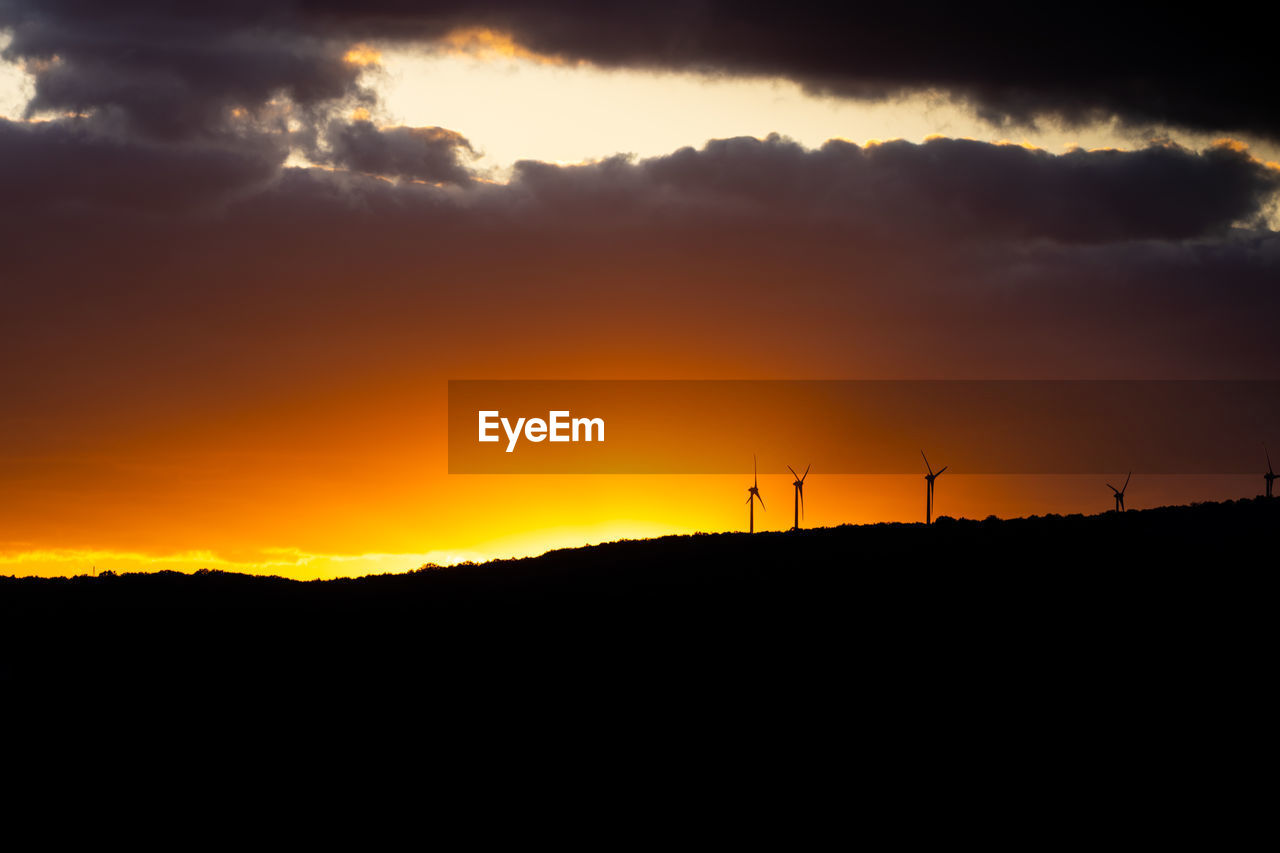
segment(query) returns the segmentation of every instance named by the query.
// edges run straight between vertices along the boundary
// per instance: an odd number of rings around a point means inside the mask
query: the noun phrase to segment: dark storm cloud
[[[750,137],[710,141],[705,147],[638,161],[620,156],[580,167],[518,162],[510,186],[489,185],[467,202],[415,192],[408,185],[373,192],[366,183],[323,172],[316,179],[335,203],[405,209],[459,205],[457,217],[510,219],[540,230],[581,222],[598,231],[657,219],[680,223],[744,221],[850,229],[898,241],[946,240],[1096,243],[1199,238],[1222,234],[1234,225],[1259,225],[1280,188],[1280,172],[1225,144],[1198,153],[1168,144],[1132,151],[1074,151],[1064,154],[968,140],[934,139],[921,144],[898,141],[862,147],[836,139],[813,151],[776,135],[762,141]],[[230,141],[174,144],[132,140],[111,133],[111,123],[66,119],[36,124],[0,122],[0,170],[7,191],[0,205],[12,215],[39,206],[53,209],[72,201],[107,206],[181,210],[264,186],[279,174],[287,149],[273,134],[243,135]],[[368,121],[331,121],[311,156],[351,172],[478,188],[464,162],[473,149],[462,135],[440,128],[378,128]]]
[[[994,123],[1030,123],[1046,115],[1072,123],[1115,117],[1132,124],[1166,123],[1204,130],[1247,131],[1274,138],[1280,135],[1280,111],[1260,81],[1270,78],[1277,15],[1274,11],[1244,15],[1229,7],[1189,15],[1158,7],[1082,10],[1049,4],[911,3],[744,2],[740,0],[657,1],[644,3],[502,2],[413,4],[320,0],[306,5],[312,10],[325,9],[339,19],[354,6],[356,19],[376,31],[394,33],[397,27],[433,32],[440,26],[440,7],[449,8],[457,25],[480,24],[511,31],[522,45],[538,52],[610,66],[632,66],[789,77],[813,91],[856,98],[885,99],[911,91],[939,90],[969,104]],[[431,8],[435,14],[411,15],[405,7]]]
[[[1263,81],[1271,79],[1275,11],[1240,13],[1228,7],[1180,15],[1167,6],[1083,11],[1055,5],[949,3],[881,4],[771,3],[719,0],[590,3],[573,0],[296,0],[166,3],[155,0],[0,0],[0,24],[14,29],[11,59],[60,60],[37,74],[35,107],[64,110],[111,107],[152,133],[177,134],[215,125],[228,104],[259,108],[278,92],[307,107],[359,95],[358,69],[342,61],[345,48],[362,39],[422,42],[459,28],[486,27],[511,32],[520,44],[536,52],[613,67],[622,66],[789,77],[815,91],[850,97],[876,99],[932,89],[969,104],[995,123],[1030,123],[1046,116],[1074,123],[1116,117],[1132,125],[1168,124],[1209,131],[1246,132],[1280,139],[1280,113]]]
[[[541,163],[518,163],[513,190],[527,192],[554,208],[594,210],[642,207],[704,215],[708,209],[751,210],[763,216],[806,222],[825,221],[918,239],[924,235],[1007,240],[1049,239],[1065,242],[1102,242],[1147,239],[1180,239],[1212,234],[1262,215],[1280,184],[1279,172],[1224,144],[1198,153],[1174,146],[1155,146],[1136,151],[1075,151],[1061,155],[1016,146],[937,138],[920,145],[901,141],[863,147],[834,140],[813,151],[776,136],[763,141],[748,137],[713,141],[700,151],[689,148],[634,164],[618,157],[588,166],[557,167]]]
[[[354,171],[374,175],[462,185],[470,183],[472,176],[462,159],[475,153],[469,142],[458,133],[440,127],[395,127],[379,128],[369,121],[333,122],[329,123],[326,135],[328,149],[318,153],[320,160]]]
[[[139,210],[170,213],[198,209],[265,183],[276,176],[287,152],[278,141],[266,136],[237,140],[234,146],[209,144],[177,146],[123,139],[98,130],[93,122],[77,120],[30,123],[0,120],[0,184],[3,188],[0,216],[23,217],[49,211],[90,208]]]
[[[0,239],[6,311],[0,313],[0,391],[29,407],[80,406],[111,391],[111,405],[174,411],[175,401],[208,394],[200,410],[215,420],[253,387],[268,395],[299,382],[321,388],[335,376],[414,377],[404,393],[424,394],[423,372],[433,376],[646,375],[696,375],[945,378],[1268,377],[1280,370],[1280,338],[1267,333],[1267,319],[1280,313],[1280,241],[1275,234],[1242,231],[1194,241],[1145,240],[1090,243],[943,238],[898,219],[888,228],[774,217],[758,204],[693,204],[664,188],[645,190],[643,203],[615,182],[611,207],[584,205],[528,187],[481,187],[462,193],[338,172],[287,169],[262,191],[233,200],[217,216],[137,221],[93,209],[10,217]],[[629,174],[649,185],[641,168]]]
[[[239,109],[264,127],[284,131],[288,117],[307,119],[309,112],[340,99],[369,101],[372,96],[357,85],[361,68],[344,60],[350,40],[328,34],[304,32],[282,4],[235,2],[177,4],[131,0],[107,4],[65,0],[0,0],[0,25],[12,28],[13,38],[4,55],[11,60],[24,60],[35,73],[34,96],[28,107],[30,113],[102,111],[117,118],[136,133],[169,140],[234,131],[233,110]]]
[[[296,388],[324,394],[337,378],[423,396],[450,377],[647,376],[958,378],[1267,378],[1280,371],[1280,341],[1265,325],[1280,312],[1280,240],[1275,233],[1222,227],[1241,209],[1247,219],[1251,166],[1229,150],[1200,155],[1168,150],[1045,158],[1018,148],[939,145],[803,150],[782,141],[730,140],[656,159],[577,168],[527,163],[510,186],[478,184],[465,192],[415,182],[392,182],[344,170],[282,169],[274,180],[242,189],[202,216],[122,216],[103,204],[138,190],[122,180],[83,204],[101,137],[72,138],[68,130],[5,126],[0,161],[6,189],[43,148],[64,151],[39,177],[70,204],[0,193],[0,288],[0,394],[27,417],[0,424],[7,447],[40,446],[46,424],[77,433],[87,448],[102,442],[105,412],[125,421],[227,423],[231,413],[274,408]],[[1067,216],[1039,211],[1031,194],[1006,185],[1004,207],[990,211],[984,181],[937,177],[983,157],[1029,158],[1014,174],[1039,186],[1079,183]],[[1169,222],[1156,183],[1184,181],[1181,170],[1206,170],[1225,197],[1201,200],[1214,216]],[[1108,192],[1131,198],[1125,215],[1080,237],[1077,220],[1104,211]],[[219,171],[193,159],[166,176],[215,188]],[[146,146],[128,162],[172,153],[167,146]],[[1194,240],[1151,237],[1197,227],[1205,232]],[[379,416],[395,417],[396,400],[384,398]],[[805,193],[815,196],[816,213],[802,214]],[[899,194],[921,201],[892,206]],[[58,133],[39,140],[18,133]]]

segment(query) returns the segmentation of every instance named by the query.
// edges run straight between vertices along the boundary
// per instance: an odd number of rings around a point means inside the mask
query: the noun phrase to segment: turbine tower
[[[749,532],[754,533],[754,501],[758,500],[763,510],[765,506],[758,489],[758,467],[755,456],[753,454],[753,486],[746,489],[749,493],[747,503],[750,509],[749,518]]]
[[[1277,476],[1273,471],[1271,461],[1269,457],[1269,453],[1264,446],[1264,452],[1267,456],[1268,472],[1264,474],[1265,486],[1265,496],[1270,499],[1273,495],[1273,482]]]
[[[926,506],[926,525],[931,524],[934,490],[934,480],[943,473],[949,466],[945,466],[937,472],[933,472],[923,451],[921,451],[929,474],[924,475],[927,483]]]
[[[1115,506],[1117,512],[1125,512],[1124,501],[1124,497],[1132,472],[1128,473],[1123,488],[1117,489],[1109,483],[1105,484],[1114,492]]]
[[[793,529],[799,530],[799,522],[803,512],[803,487],[804,481],[812,465],[806,467],[805,474],[802,476],[797,474],[791,466],[787,466],[796,479],[793,483],[795,490],[795,520]]]

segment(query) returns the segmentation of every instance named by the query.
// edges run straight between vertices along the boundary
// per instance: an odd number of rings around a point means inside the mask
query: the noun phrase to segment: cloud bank
[[[368,101],[373,96],[359,84],[364,55],[351,49],[364,41],[426,45],[466,30],[500,31],[526,52],[602,66],[785,77],[821,94],[879,100],[917,91],[937,92],[968,105],[995,124],[1029,124],[1045,119],[1073,124],[1114,119],[1136,126],[1161,125],[1280,138],[1280,114],[1262,81],[1270,78],[1276,11],[1253,12],[1248,18],[1230,7],[1187,16],[1156,8],[1109,8],[1088,13],[1056,7],[979,3],[853,4],[835,10],[828,4],[708,0],[602,4],[557,0],[359,0],[234,0],[172,4],[151,0],[123,0],[105,5],[84,0],[2,0],[0,24],[14,31],[7,58],[29,62],[37,72],[34,109],[60,111],[111,110],[141,132],[169,136],[211,132],[230,108],[265,114],[273,98],[286,97],[300,114],[337,100]]]

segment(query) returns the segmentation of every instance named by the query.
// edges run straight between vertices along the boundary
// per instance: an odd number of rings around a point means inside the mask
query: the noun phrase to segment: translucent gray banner
[[[954,474],[1112,474],[1137,471],[1149,474],[1240,474],[1266,471],[1265,444],[1280,452],[1280,381],[576,381],[457,380],[449,383],[449,469],[451,473],[729,474],[751,472],[754,458],[769,461],[770,471],[783,459],[832,474],[903,474],[923,471],[922,450],[935,468],[946,464]]]

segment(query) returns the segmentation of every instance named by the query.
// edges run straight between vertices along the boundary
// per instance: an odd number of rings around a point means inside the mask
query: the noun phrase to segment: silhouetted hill
[[[4,677],[113,686],[169,684],[397,684],[410,691],[481,679],[489,690],[516,684],[590,691],[594,684],[660,681],[700,693],[716,683],[769,685],[766,703],[785,695],[822,695],[839,707],[847,690],[861,686],[881,696],[916,695],[926,684],[940,703],[983,692],[1017,693],[1026,702],[1084,677],[1122,697],[1143,684],[1202,675],[1230,693],[1252,682],[1267,623],[1272,558],[1266,553],[1280,518],[1280,502],[1261,499],[1100,515],[976,521],[940,518],[935,525],[883,524],[777,533],[677,536],[556,551],[532,558],[325,582],[302,582],[219,572],[132,574],[52,579],[0,578],[5,648]],[[1054,701],[1070,704],[1080,698],[1068,689]]]
[[[1269,703],[1271,556],[1280,501],[1252,500],[1102,515],[857,526],[786,533],[693,535],[556,551],[532,558],[324,583],[213,572],[0,580],[0,680],[13,698],[62,696],[86,713],[123,703],[177,719],[215,707],[227,718],[252,718],[285,696],[331,727],[351,706],[412,714],[427,757],[445,747],[466,754],[478,743],[541,751],[538,766],[554,766],[569,742],[605,763],[618,748],[661,777],[668,764],[703,757],[722,772],[773,773],[835,809],[845,790],[825,784],[829,774],[863,774],[865,786],[882,793],[921,784],[921,767],[950,795],[982,801],[983,785],[999,778],[1004,803],[1022,812],[1082,791],[1132,804],[1132,779],[1143,778],[1143,796],[1177,796],[1188,773],[1215,778],[1226,772],[1214,756],[1248,754]],[[910,804],[884,793],[879,799],[910,815]]]
[[[1260,499],[1095,515],[976,521],[940,518],[933,527],[898,523],[757,534],[729,533],[667,537],[553,551],[537,557],[323,582],[304,582],[215,571],[143,573],[66,578],[0,578],[0,612],[9,620],[35,619],[45,625],[92,615],[129,620],[184,616],[249,618],[269,612],[281,617],[346,612],[349,617],[379,608],[399,612],[393,619],[417,618],[434,625],[502,619],[555,625],[596,621],[608,625],[669,619],[691,624],[750,623],[749,612],[763,619],[754,627],[763,633],[782,621],[807,625],[819,617],[833,625],[858,620],[915,620],[926,612],[942,622],[959,624],[983,617],[1007,621],[1021,612],[1040,618],[1078,606],[1094,613],[1127,600],[1145,616],[1163,600],[1178,598],[1203,605],[1219,596],[1231,599],[1253,586],[1270,563],[1261,547],[1271,539],[1280,515],[1280,502]]]
[[[23,611],[123,610],[256,610],[315,611],[389,608],[439,616],[463,609],[544,609],[579,615],[586,604],[623,612],[638,604],[675,610],[727,602],[770,605],[784,599],[798,606],[826,607],[832,595],[899,592],[930,598],[944,591],[972,598],[991,583],[999,584],[988,592],[1001,598],[1036,590],[1071,596],[1082,579],[1103,584],[1089,594],[1118,593],[1160,576],[1164,584],[1199,575],[1206,590],[1208,573],[1261,571],[1268,563],[1254,550],[1269,538],[1280,516],[1280,502],[1259,499],[1114,513],[978,521],[941,517],[934,526],[894,523],[783,532],[699,534],[617,542],[549,552],[539,556],[318,583],[216,571],[138,573],[49,579],[0,577],[3,613],[12,617]],[[1077,581],[1063,586],[1064,572]]]

